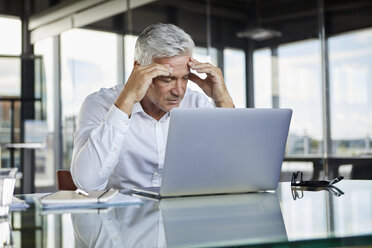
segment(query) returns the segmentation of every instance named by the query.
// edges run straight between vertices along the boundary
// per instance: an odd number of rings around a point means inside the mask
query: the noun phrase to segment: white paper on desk
[[[136,197],[120,193],[117,193],[112,199],[106,203],[104,204],[108,204],[110,206],[126,204],[135,204],[142,203],[142,200]]]
[[[41,205],[42,209],[48,209],[79,208],[105,208],[115,206],[122,206],[136,204],[141,204],[142,202],[140,199],[135,197],[119,193],[117,193],[113,198],[106,202],[102,203],[98,203],[94,202],[95,203],[77,204],[45,204]]]
[[[110,207],[106,208],[70,208],[46,209],[42,209],[40,213],[42,214],[40,215],[55,214],[68,214],[85,213],[104,214],[105,214],[112,210],[115,207]],[[131,206],[138,207],[135,205],[128,205],[130,206],[125,206],[127,207]]]
[[[22,200],[18,198],[13,196],[11,205],[10,206],[10,211],[14,211],[27,209],[29,206],[26,202],[25,200]]]

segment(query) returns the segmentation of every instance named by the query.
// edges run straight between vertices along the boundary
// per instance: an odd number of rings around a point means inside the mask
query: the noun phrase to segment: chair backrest
[[[73,181],[70,171],[66,170],[58,170],[57,173],[57,182],[58,190],[76,190],[77,188]]]

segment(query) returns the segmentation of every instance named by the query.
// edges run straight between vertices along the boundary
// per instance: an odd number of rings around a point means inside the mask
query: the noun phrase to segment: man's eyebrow
[[[161,75],[156,77],[156,78],[160,80],[173,80],[176,78],[170,75],[168,76],[162,75],[164,76]]]
[[[160,78],[164,78],[162,79],[167,78],[173,78],[175,77],[171,75],[165,76],[166,75],[161,75],[156,77]]]

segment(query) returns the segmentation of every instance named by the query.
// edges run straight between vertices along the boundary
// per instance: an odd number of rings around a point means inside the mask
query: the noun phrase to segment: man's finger
[[[190,62],[189,64],[193,65],[191,67],[197,68],[202,67],[214,67],[213,65],[207,62],[205,63],[196,63]]]
[[[193,73],[190,73],[189,76],[189,80],[190,80],[195,83],[199,86],[201,86],[203,84],[204,80],[200,78],[200,77]]]
[[[154,78],[158,76],[169,76],[171,72],[170,72],[169,68],[168,70],[166,69],[154,68],[146,73],[152,78]]]
[[[219,72],[218,73],[219,69],[216,67],[215,67],[209,63],[204,63],[194,64],[191,62],[190,61],[189,65],[192,70],[196,70],[199,73],[206,73],[211,75],[215,77],[216,76],[218,76]]]
[[[170,65],[166,64],[165,65],[161,64],[152,64],[148,66],[142,71],[145,75],[149,76],[152,79],[158,76],[169,76],[173,70],[173,69]]]
[[[214,66],[209,63],[192,62],[191,62],[192,61],[188,62],[188,64],[190,68],[195,70],[196,69],[200,67],[204,67],[207,66],[212,67]]]
[[[193,58],[190,58],[190,61],[191,63],[197,65],[195,64],[200,64],[202,63]]]
[[[157,69],[160,70],[166,70],[170,72],[170,74],[173,70],[173,68],[168,64],[160,64],[154,63],[152,64],[151,64],[147,66],[144,69],[145,72],[150,72]]]
[[[200,67],[202,68],[194,69],[199,73],[205,73],[210,75],[214,77],[218,76],[218,73],[215,68],[206,66],[204,67]]]

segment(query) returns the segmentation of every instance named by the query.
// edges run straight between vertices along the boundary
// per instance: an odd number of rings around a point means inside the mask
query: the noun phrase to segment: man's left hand
[[[202,63],[194,59],[190,59],[188,65],[191,69],[196,71],[199,73],[204,73],[208,76],[204,79],[202,79],[195,74],[190,72],[189,79],[194,82],[203,90],[205,94],[213,99],[217,107],[233,108],[234,106],[232,99],[229,94],[226,87],[223,76],[222,72],[219,68],[215,67],[209,63]]]

